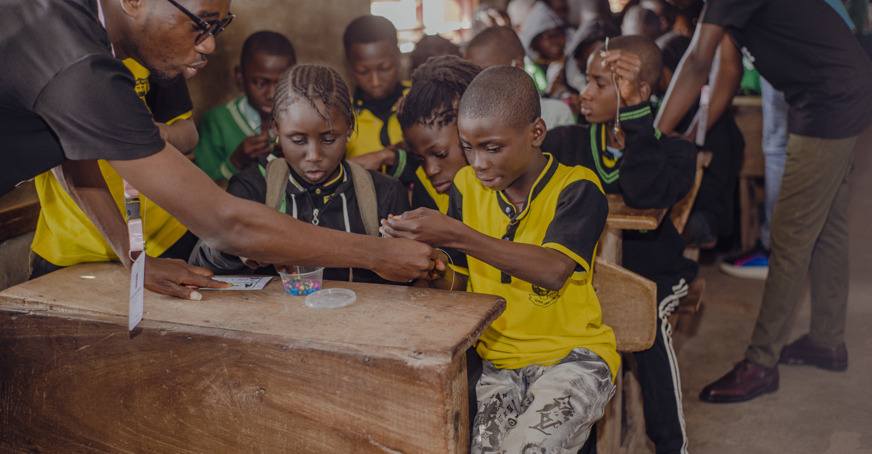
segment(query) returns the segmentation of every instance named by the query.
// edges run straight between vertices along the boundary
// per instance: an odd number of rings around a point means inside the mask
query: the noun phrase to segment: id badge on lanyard
[[[129,250],[130,258],[134,261],[131,270],[130,295],[128,322],[129,330],[133,330],[143,317],[144,280],[145,264],[144,241],[139,193],[136,189],[125,180],[123,184],[129,237]]]
[[[144,311],[143,307],[145,260],[143,232],[139,192],[125,180],[123,181],[129,238],[129,257],[134,261],[131,270],[130,293],[128,319],[129,330],[132,331],[142,319]],[[100,1],[97,2],[98,12],[98,19],[105,30],[105,15]],[[110,45],[111,54],[115,56],[114,46]]]

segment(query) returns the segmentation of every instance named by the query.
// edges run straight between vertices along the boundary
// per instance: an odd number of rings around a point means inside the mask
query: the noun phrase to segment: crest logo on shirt
[[[550,290],[531,284],[532,291],[529,295],[529,300],[536,305],[542,307],[547,307],[555,303],[559,297],[559,291]]]
[[[136,78],[135,87],[136,92],[138,97],[142,98],[149,92],[150,88],[149,82],[148,78]]]

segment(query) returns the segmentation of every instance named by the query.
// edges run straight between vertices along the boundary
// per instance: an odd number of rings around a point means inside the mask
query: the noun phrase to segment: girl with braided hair
[[[273,207],[300,220],[328,228],[367,235],[366,218],[385,219],[390,214],[400,214],[410,209],[407,190],[399,180],[378,172],[356,168],[344,159],[347,144],[354,128],[354,115],[348,88],[338,71],[328,66],[303,63],[284,73],[277,83],[272,116],[283,158],[274,153],[230,178],[227,191],[236,196],[266,204],[268,190],[274,182],[272,166],[278,166],[284,173],[279,182],[285,186]],[[212,249],[200,241],[192,254],[190,262],[212,270],[218,274],[234,274],[250,272],[272,274],[273,270],[253,261]],[[365,269],[325,268],[323,279],[381,283],[390,283],[373,272]],[[355,187],[368,187],[368,182],[361,186],[361,180],[370,180],[375,193],[376,208],[361,202]],[[374,209],[377,213],[363,213],[368,209]],[[377,235],[377,221],[373,229]]]
[[[458,104],[462,95],[471,81],[481,70],[478,66],[454,56],[431,57],[412,74],[412,87],[399,106],[398,117],[405,142],[422,164],[415,171],[415,180],[412,189],[412,207],[422,206],[446,212],[448,205],[448,191],[457,172],[468,163],[460,146],[456,121]]]

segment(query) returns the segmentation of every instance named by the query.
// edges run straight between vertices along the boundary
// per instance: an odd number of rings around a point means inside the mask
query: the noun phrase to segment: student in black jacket
[[[333,68],[320,65],[299,65],[283,75],[277,84],[273,116],[285,162],[274,163],[288,166],[287,179],[281,178],[285,187],[277,209],[296,218],[316,225],[348,232],[366,234],[365,217],[361,211],[366,204],[359,204],[354,182],[355,174],[350,164],[344,160],[345,146],[353,130],[354,120],[348,89],[341,77]],[[368,175],[377,196],[377,214],[370,213],[374,219],[386,218],[390,214],[400,214],[410,209],[407,190],[398,180],[375,171],[363,171],[363,179]],[[253,267],[260,273],[272,273],[263,264],[213,249],[200,242],[195,248],[189,262],[221,274],[246,273]],[[228,192],[236,196],[262,203],[266,202],[268,190],[267,161],[282,159],[271,156],[235,175],[229,182]],[[326,268],[324,272],[324,279],[384,283],[388,282],[369,270],[342,268]],[[290,264],[275,264],[276,268],[294,266]]]
[[[588,83],[581,95],[580,112],[590,124],[559,127],[548,132],[541,150],[552,153],[563,164],[585,166],[597,172],[606,193],[621,193],[627,205],[638,208],[668,208],[680,200],[692,186],[696,164],[696,147],[682,138],[663,135],[653,127],[653,115],[648,100],[660,74],[661,62],[660,51],[650,39],[640,36],[626,36],[612,39],[590,56],[587,68]],[[667,320],[698,271],[696,263],[683,257],[684,241],[667,216],[657,229],[644,231],[625,231],[623,238],[623,266],[657,283],[658,306],[657,333],[654,344],[650,349],[634,354],[639,370],[647,432],[659,452],[686,452],[687,440],[681,402],[681,391],[676,357],[671,340],[671,328]]]

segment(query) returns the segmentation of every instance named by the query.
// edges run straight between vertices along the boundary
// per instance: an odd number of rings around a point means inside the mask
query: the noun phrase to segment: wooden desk
[[[439,453],[467,452],[468,420],[465,350],[505,308],[505,301],[494,296],[394,286],[328,282],[325,287],[339,286],[355,290],[358,301],[341,309],[312,309],[305,306],[303,298],[284,295],[280,282],[273,281],[262,291],[203,291],[204,300],[192,302],[146,292],[144,320],[131,338],[126,327],[129,273],[118,264],[82,264],[0,291],[0,451],[188,452]]]
[[[627,206],[620,194],[607,194],[609,213],[603,233],[599,241],[598,257],[604,258],[612,263],[621,264],[622,247],[621,230],[635,230],[656,229],[666,214],[667,209],[637,209]]]

